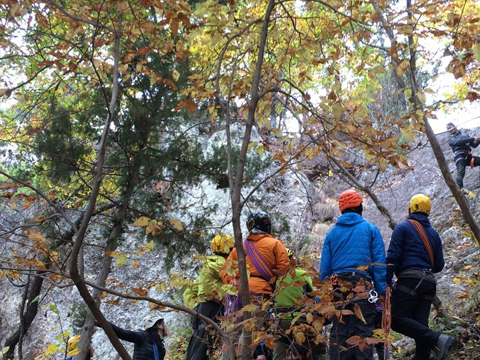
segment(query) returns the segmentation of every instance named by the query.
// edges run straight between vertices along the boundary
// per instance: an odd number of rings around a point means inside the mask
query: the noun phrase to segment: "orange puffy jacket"
[[[285,275],[290,265],[290,261],[285,247],[281,241],[273,237],[269,234],[250,234],[247,239],[253,241],[253,244],[257,249],[276,277]],[[246,258],[247,269],[249,274],[249,290],[254,293],[261,294],[272,294],[272,288],[268,282],[263,278],[253,264],[247,253]],[[235,247],[228,257],[222,269],[221,274],[222,278],[225,283],[233,283],[236,279],[238,282],[238,259]],[[233,272],[237,276],[232,276]],[[271,280],[274,284],[275,279]]]

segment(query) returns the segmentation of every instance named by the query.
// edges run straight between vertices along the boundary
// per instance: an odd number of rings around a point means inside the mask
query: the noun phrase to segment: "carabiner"
[[[378,293],[373,289],[372,288],[369,292],[368,302],[372,303],[373,304],[377,302],[378,298]]]

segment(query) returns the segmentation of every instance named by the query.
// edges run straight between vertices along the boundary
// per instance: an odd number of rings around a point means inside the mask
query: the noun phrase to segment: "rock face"
[[[460,298],[468,296],[469,281],[473,272],[479,265],[479,251],[473,242],[468,229],[455,202],[444,182],[426,137],[422,136],[417,141],[418,147],[408,157],[411,168],[406,170],[389,169],[380,175],[372,188],[397,221],[406,216],[409,200],[415,193],[424,193],[432,199],[431,222],[442,238],[445,250],[446,267],[438,277],[438,294],[448,312],[453,315],[462,310]],[[323,239],[334,218],[339,215],[336,198],[340,192],[350,187],[334,176],[320,183],[312,176],[298,171],[273,178],[265,182],[248,203],[251,211],[262,210],[272,215],[274,232],[291,248],[302,254],[320,255]],[[45,284],[39,312],[24,341],[24,356],[28,359],[42,354],[49,344],[60,342],[54,338],[68,329],[73,330],[73,323],[82,301],[74,287],[58,289]],[[191,254],[168,273],[162,267],[162,249],[157,249],[150,254],[138,259],[140,267],[132,267],[131,263],[113,268],[109,279],[116,279],[109,285],[120,291],[129,291],[133,287],[157,283],[149,295],[160,299],[182,303],[181,294],[176,290],[162,287],[162,281],[168,281],[175,273],[194,279],[199,263],[192,260],[196,254]],[[149,313],[149,304],[111,297],[110,305],[105,302],[102,308],[108,320],[127,329],[138,329],[141,324],[141,319]],[[6,338],[17,325],[22,289],[11,285],[6,278],[1,278],[0,283],[2,290],[0,297],[0,341],[2,345]],[[215,183],[206,182],[191,191],[197,198],[200,193],[205,203],[218,202],[219,206],[217,224],[223,224],[229,215],[228,190],[220,188]],[[467,197],[475,217],[480,218],[480,180],[479,169],[466,169],[465,186],[473,191]],[[364,217],[378,226],[388,247],[391,231],[386,220],[376,208],[371,200],[366,199]],[[114,350],[100,329],[94,334],[93,341],[96,359],[105,360],[115,358]],[[177,313],[165,313],[171,332],[184,332],[189,325],[189,316]],[[452,155],[444,134],[438,137],[453,173],[455,169]],[[129,239],[128,231],[118,251],[125,252],[135,252],[139,246]],[[368,183],[373,179],[373,174],[366,172],[360,175],[361,182]],[[86,253],[90,260],[100,256],[99,249]],[[98,269],[87,269],[92,280]],[[196,211],[201,211],[202,202],[194,205]],[[230,232],[228,225],[222,227],[222,231]],[[269,175],[269,169],[265,169],[265,176]],[[56,354],[59,360],[63,354]]]

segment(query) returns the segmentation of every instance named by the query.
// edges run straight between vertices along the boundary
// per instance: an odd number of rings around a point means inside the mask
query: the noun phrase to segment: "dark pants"
[[[187,348],[186,360],[206,360],[210,358],[213,345],[214,338],[205,331],[206,323],[195,316],[192,316],[192,328],[193,332]],[[218,321],[214,318],[221,312],[222,305],[213,301],[207,301],[197,305],[194,310],[203,315],[213,320]],[[206,353],[210,350],[208,354]]]
[[[353,336],[360,336],[363,338],[372,337],[375,326],[375,317],[377,312],[375,304],[369,303],[366,299],[356,300],[350,303],[352,292],[346,291],[340,297],[336,294],[336,300],[339,301],[343,300],[344,303],[337,307],[338,310],[349,310],[353,313],[349,315],[342,315],[341,319],[334,316],[332,321],[333,325],[330,335],[330,360],[373,360],[373,346],[368,346],[362,350],[362,346],[350,345],[345,341]],[[347,276],[339,275],[339,280],[344,282],[340,287],[353,289],[363,285],[367,290],[371,287],[369,282],[354,276],[351,277]],[[365,321],[365,323],[355,315],[355,306],[358,305]]]
[[[456,181],[457,185],[461,188],[463,188],[463,180],[465,176],[466,171],[466,167],[469,166],[473,167],[480,166],[480,157],[472,156],[473,155],[469,155],[464,159],[460,159],[456,161],[457,174],[456,175]]]
[[[400,275],[391,297],[392,325],[392,329],[415,340],[416,346],[416,351],[414,360],[428,360],[432,349],[438,340],[440,334],[429,329],[428,322],[432,300],[436,292],[436,284],[432,273],[427,273],[423,279],[416,277],[404,277]]]

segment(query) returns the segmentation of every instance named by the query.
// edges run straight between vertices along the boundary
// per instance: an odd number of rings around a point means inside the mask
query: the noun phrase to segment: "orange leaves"
[[[184,100],[181,100],[175,109],[177,111],[183,108],[187,109],[188,112],[192,114],[194,114],[197,108],[197,104],[193,101],[188,99]]]
[[[148,295],[148,291],[144,289],[140,288],[132,288],[131,290],[137,294],[141,296],[146,297]]]
[[[356,303],[354,305],[354,312],[355,316],[361,320],[362,322],[366,324],[366,321],[362,313],[360,306]]]

